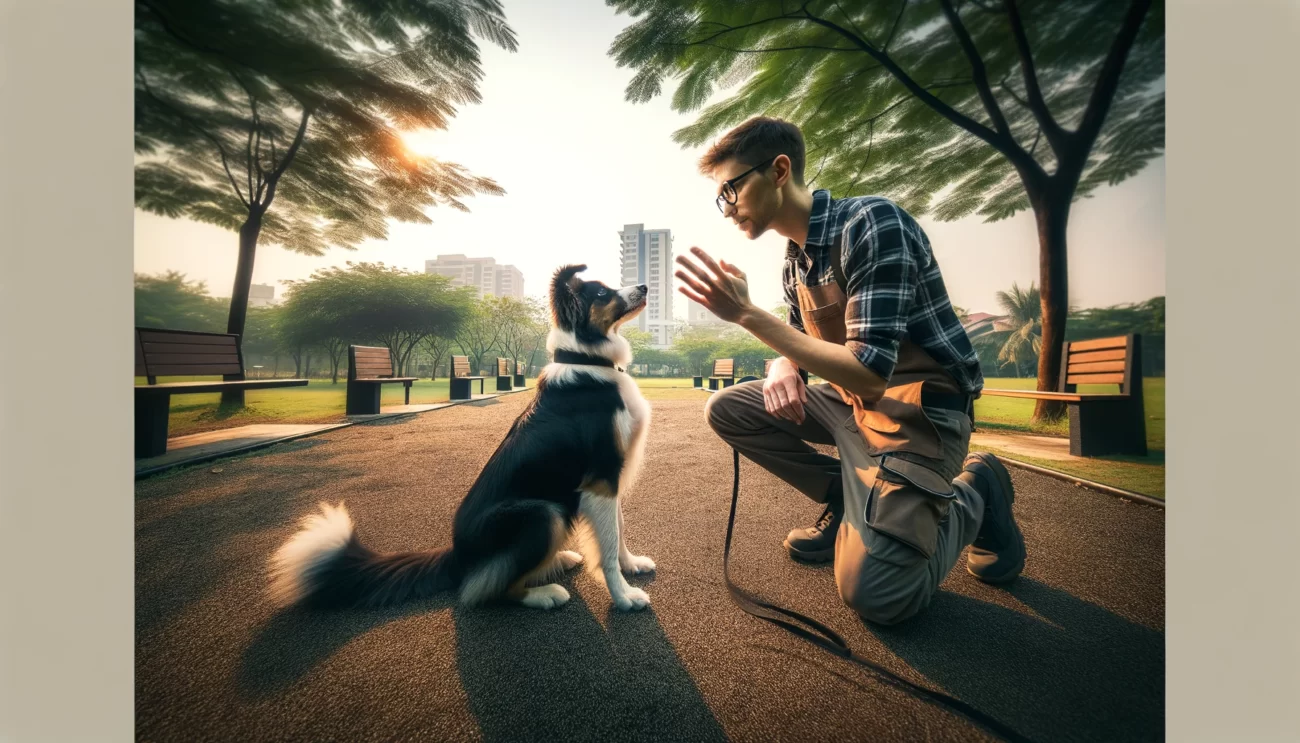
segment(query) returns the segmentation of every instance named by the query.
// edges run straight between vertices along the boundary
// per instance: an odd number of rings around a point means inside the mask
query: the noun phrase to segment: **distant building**
[[[687,325],[694,326],[720,324],[724,322],[718,318],[711,312],[690,298],[686,298],[687,313]]]
[[[265,307],[275,305],[275,288],[273,285],[251,284],[249,292],[248,305],[252,307]]]
[[[453,287],[469,286],[475,288],[478,299],[487,296],[508,296],[523,300],[524,296],[524,279],[521,271],[512,265],[504,264],[498,265],[493,258],[471,258],[461,254],[449,254],[425,261],[425,273],[442,275],[450,279]]]
[[[674,292],[673,281],[671,230],[665,229],[645,230],[643,224],[626,224],[619,234],[623,285],[647,284],[648,290],[647,307],[636,317],[635,326],[651,335],[651,345],[657,348],[666,348],[672,345],[674,332],[673,303]]]

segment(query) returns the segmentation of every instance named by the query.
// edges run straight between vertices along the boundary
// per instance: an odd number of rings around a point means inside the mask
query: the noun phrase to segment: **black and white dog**
[[[621,501],[635,479],[645,445],[651,409],[625,370],[632,351],[617,329],[646,306],[646,285],[613,290],[599,282],[578,279],[586,265],[567,265],[555,272],[550,296],[553,322],[547,345],[555,360],[540,373],[534,398],[512,426],[457,509],[454,519],[451,547],[431,551],[378,554],[360,543],[345,507],[321,503],[321,511],[304,518],[301,529],[270,559],[270,596],[279,606],[379,606],[458,589],[460,602],[468,606],[502,598],[545,610],[563,605],[571,597],[563,587],[551,581],[584,560],[580,553],[560,549],[577,526],[586,524],[593,542],[588,567],[607,584],[615,608],[642,609],[650,603],[646,592],[628,584],[623,575],[654,571],[653,560],[630,553],[625,543]]]

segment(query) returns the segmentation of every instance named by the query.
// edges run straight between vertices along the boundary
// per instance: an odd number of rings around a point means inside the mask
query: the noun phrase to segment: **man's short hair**
[[[804,182],[805,148],[803,137],[799,128],[793,123],[769,117],[756,117],[748,120],[728,132],[702,156],[699,165],[702,174],[709,175],[723,162],[732,158],[751,167],[764,163],[778,155],[784,154],[790,159],[795,183],[802,186]]]

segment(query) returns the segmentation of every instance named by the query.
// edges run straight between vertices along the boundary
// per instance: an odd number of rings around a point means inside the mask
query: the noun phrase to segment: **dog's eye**
[[[598,298],[599,297],[603,298],[607,296],[609,292],[605,289],[601,289],[598,294]]]

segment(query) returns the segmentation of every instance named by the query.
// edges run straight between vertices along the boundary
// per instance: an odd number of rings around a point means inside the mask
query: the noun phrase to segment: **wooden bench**
[[[404,403],[409,405],[410,390],[415,377],[395,377],[390,350],[386,347],[371,347],[351,345],[348,350],[348,373],[346,395],[346,415],[371,415],[380,413],[382,384],[399,383],[404,384]]]
[[[496,360],[497,369],[496,390],[499,392],[506,392],[511,391],[513,377],[510,366],[510,360],[498,357]]]
[[[1057,392],[1023,390],[983,389],[983,395],[1062,401],[1069,407],[1070,454],[1078,456],[1096,456],[1108,454],[1146,455],[1147,451],[1141,360],[1141,338],[1139,334],[1107,338],[1068,342],[1064,350],[1061,375]],[[1117,384],[1120,394],[1077,393],[1075,388],[1082,384]]]
[[[526,378],[526,365],[522,362],[516,362],[516,367],[514,377],[514,387],[523,388],[526,386],[525,376]]]
[[[134,386],[135,440],[135,458],[158,457],[166,452],[170,396],[180,394],[192,394],[302,386],[309,384],[307,379],[246,380],[244,370],[240,335],[136,327],[135,333],[135,376],[146,378],[147,384]],[[222,376],[222,381],[176,382],[157,384],[157,376]]]
[[[731,386],[735,383],[734,372],[734,360],[729,358],[727,359],[717,359],[714,363],[712,373],[708,381],[708,389],[715,390]]]
[[[452,355],[449,378],[450,388],[450,400],[472,400],[472,381],[476,380],[480,382],[480,394],[484,394],[484,376],[471,376],[468,356],[458,356]]]

